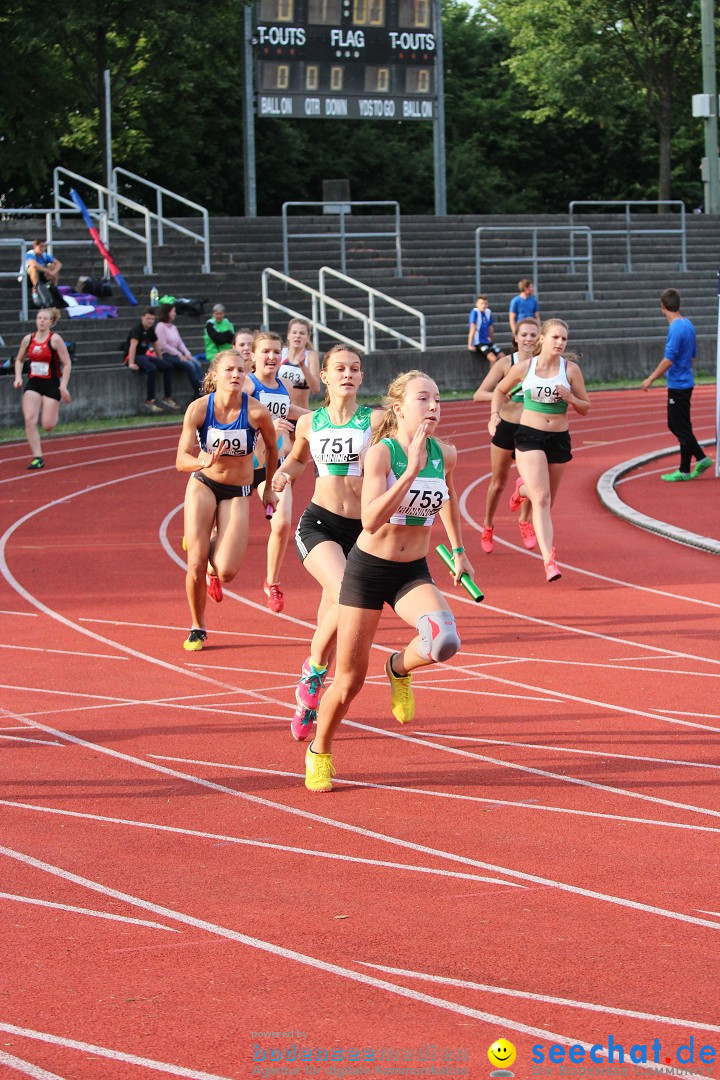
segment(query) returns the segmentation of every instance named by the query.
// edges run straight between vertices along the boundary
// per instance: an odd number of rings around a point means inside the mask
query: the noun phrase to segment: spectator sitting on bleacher
[[[234,325],[226,318],[224,305],[218,303],[213,306],[212,317],[207,320],[204,329],[204,344],[206,363],[210,363],[218,352],[232,348],[234,331]]]
[[[159,352],[163,359],[170,361],[176,369],[184,371],[193,392],[193,397],[199,397],[201,393],[201,385],[204,375],[201,363],[195,359],[181,337],[177,328],[174,324],[177,312],[174,304],[161,304],[155,329]]]
[[[163,358],[156,350],[155,312],[154,308],[146,308],[137,324],[131,329],[125,347],[124,363],[132,370],[140,370],[145,374],[147,398],[145,404],[150,412],[159,413],[164,410],[155,398],[155,391],[157,373],[162,372],[164,387],[164,397],[161,404],[171,411],[179,409],[172,397],[173,389],[173,365],[171,361]]]
[[[32,298],[35,303],[38,299],[36,292],[38,283],[47,281],[52,285],[57,286],[62,263],[47,251],[47,242],[43,239],[35,239],[33,243],[33,249],[26,254],[26,271],[32,286]]]

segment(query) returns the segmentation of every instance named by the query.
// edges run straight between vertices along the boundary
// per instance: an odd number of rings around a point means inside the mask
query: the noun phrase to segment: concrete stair
[[[580,263],[574,276],[565,265],[540,262],[537,280],[541,316],[559,315],[571,323],[570,345],[582,348],[586,343],[644,341],[663,343],[666,325],[659,308],[659,292],[671,284],[683,295],[683,311],[694,321],[700,337],[714,336],[717,323],[718,220],[695,214],[687,217],[687,272],[680,272],[680,237],[653,234],[659,223],[677,226],[679,218],[636,214],[631,223],[645,234],[633,237],[633,273],[625,272],[625,238],[597,233],[593,237],[595,300],[587,301],[585,269]],[[482,266],[482,289],[489,297],[496,321],[496,341],[508,345],[507,310],[519,277],[532,275],[529,226],[568,224],[565,214],[536,217],[457,216],[444,218],[410,216],[401,218],[403,278],[396,278],[393,240],[351,238],[347,244],[347,273],[426,313],[429,348],[461,349],[467,338],[467,317],[475,297],[475,229],[480,225],[497,227],[528,226],[528,233],[489,234],[483,241],[483,254],[517,258],[517,262]],[[216,218],[211,221],[212,274],[201,274],[202,246],[169,233],[165,247],[154,251],[154,274],[144,275],[144,246],[124,237],[113,237],[110,250],[143,308],[154,283],[162,293],[208,299],[207,314],[199,319],[181,315],[177,325],[192,352],[202,351],[202,328],[213,302],[222,301],[235,326],[257,327],[262,320],[260,274],[266,265],[283,270],[281,219],[240,219]],[[119,363],[121,344],[138,314],[116,287],[117,320],[62,320],[62,334],[76,343],[79,365]],[[339,241],[328,234],[338,229],[337,217],[294,218],[290,243],[290,274],[316,287],[318,269],[323,263],[340,269]],[[35,324],[18,322],[20,291],[16,281],[0,278],[0,332],[7,343],[0,356],[14,354],[22,334]],[[64,264],[62,282],[73,284],[81,272],[99,276],[102,264],[93,246],[56,248]],[[44,233],[43,221],[0,222],[0,236],[33,236]],[[417,337],[417,320],[379,306],[377,316],[408,335]],[[540,251],[558,257],[569,252],[566,234],[541,234]],[[379,231],[390,227],[390,217],[354,215],[347,229]],[[275,282],[270,295],[310,315],[308,300]],[[359,293],[335,281],[332,296],[364,311]],[[577,222],[599,229],[618,228],[620,215],[592,215]],[[88,236],[81,222],[64,224],[56,239],[77,241]],[[17,268],[17,253],[0,246],[0,271]],[[287,320],[279,313],[271,313],[271,325],[282,332]],[[378,350],[397,349],[393,338],[378,338]],[[352,336],[357,325],[346,319],[335,325]],[[417,351],[402,349],[403,361],[420,362]],[[292,239],[292,231],[318,232],[312,239]],[[578,238],[576,254],[585,254],[585,244]]]

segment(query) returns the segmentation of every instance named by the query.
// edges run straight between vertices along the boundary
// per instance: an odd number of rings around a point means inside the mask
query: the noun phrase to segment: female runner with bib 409
[[[521,383],[523,392],[523,407],[515,434],[515,454],[519,477],[510,500],[510,509],[517,512],[525,496],[531,499],[533,525],[544,562],[546,580],[550,582],[562,577],[556,562],[551,511],[565,466],[572,457],[567,410],[570,405],[581,416],[587,415],[590,405],[582,374],[578,365],[564,355],[568,337],[568,324],[556,317],[544,321],[533,351],[533,357],[515,365],[494,390],[491,409],[495,412],[500,411],[511,395],[514,387]]]
[[[203,385],[207,395],[192,402],[186,411],[176,459],[177,471],[191,473],[186,489],[184,513],[184,532],[187,554],[186,590],[192,621],[190,633],[183,646],[188,652],[201,650],[207,638],[205,623],[206,586],[215,600],[222,599],[221,582],[230,582],[239,571],[247,548],[253,473],[253,451],[258,432],[264,439],[266,450],[266,476],[271,480],[277,465],[277,446],[272,418],[266,407],[242,391],[245,375],[243,358],[233,350],[224,350],[217,354],[206,373]],[[275,506],[278,499],[268,482],[262,496],[263,504]],[[198,457],[195,451],[198,442],[201,450]],[[211,537],[215,523],[218,533]]]
[[[433,380],[418,370],[399,375],[389,387],[384,402],[386,414],[365,457],[362,497],[362,531],[349,555],[340,593],[335,679],[320,703],[315,737],[306,754],[306,789],[321,793],[332,789],[332,743],[334,734],[365,681],[371,648],[384,604],[388,603],[402,620],[418,631],[405,650],[391,653],[385,668],[390,683],[392,711],[399,723],[409,723],[415,714],[410,672],[420,667],[450,659],[460,647],[454,616],[433,581],[426,560],[433,521],[439,512],[452,548],[455,567],[454,581],[457,586],[463,573],[474,573],[462,543],[459,506],[452,478],[457,459],[456,449],[434,437],[440,414],[439,391]]]

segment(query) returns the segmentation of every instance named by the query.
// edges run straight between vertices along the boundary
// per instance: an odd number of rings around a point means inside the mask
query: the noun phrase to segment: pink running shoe
[[[263,590],[268,600],[267,605],[270,610],[276,613],[282,612],[284,608],[284,595],[277,583],[269,584],[266,579],[264,583]]]
[[[303,705],[298,704],[291,719],[291,734],[295,740],[301,742],[306,740],[312,732],[312,727],[316,720],[316,714],[315,710],[306,710]]]
[[[518,476],[513,493],[509,500],[509,507],[512,512],[517,512],[525,498],[526,497],[519,494],[519,490],[523,483],[522,478]]]
[[[483,527],[481,535],[481,549],[488,554],[494,550],[493,527]]]
[[[546,576],[546,581],[551,582],[556,580],[562,577],[561,572],[557,565],[556,560],[555,549],[554,546],[551,550],[550,557],[544,564]]]
[[[296,700],[299,706],[310,712],[315,712],[319,705],[320,692],[323,687],[327,673],[327,669],[321,672],[316,671],[311,665],[309,657],[303,665],[301,677],[296,688]]]
[[[529,521],[519,521],[518,523],[522,538],[523,543],[525,547],[530,550],[534,549],[537,545],[537,540],[532,523]]]
[[[217,576],[208,574],[206,576],[207,594],[209,598],[218,603],[222,601],[223,597],[223,593],[222,586]]]

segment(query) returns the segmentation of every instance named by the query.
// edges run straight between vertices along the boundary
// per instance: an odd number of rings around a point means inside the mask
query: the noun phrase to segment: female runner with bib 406
[[[385,602],[418,633],[404,650],[390,654],[385,669],[390,683],[392,713],[400,723],[409,723],[415,714],[410,672],[420,667],[450,659],[461,646],[453,615],[431,576],[426,560],[434,518],[439,512],[453,551],[456,586],[464,572],[472,576],[473,569],[464,552],[457,496],[452,481],[457,458],[455,449],[434,437],[440,414],[439,390],[431,378],[416,370],[399,375],[387,389],[385,417],[366,455],[362,493],[362,531],[350,553],[340,593],[335,678],[319,706],[316,734],[306,753],[306,788],[317,793],[331,790],[333,736],[364,683],[368,668],[370,651]]]
[[[176,459],[177,471],[191,473],[185,493],[184,531],[187,554],[186,590],[192,621],[190,632],[183,646],[188,652],[201,650],[207,638],[205,623],[206,589],[217,600],[222,599],[221,582],[230,582],[240,569],[248,543],[249,509],[253,475],[253,450],[258,433],[262,435],[266,448],[266,474],[271,480],[277,464],[277,447],[272,419],[266,407],[242,391],[245,375],[243,358],[233,350],[224,350],[215,356],[205,376],[204,385],[207,395],[192,402],[186,411]],[[262,497],[264,504],[276,507],[277,497],[268,483]],[[198,441],[201,449],[199,456],[195,452]],[[212,533],[215,523],[218,531],[213,539]]]
[[[532,359],[516,364],[494,390],[491,409],[497,413],[512,395],[513,388],[521,382],[523,393],[523,407],[515,434],[515,456],[519,474],[510,503],[510,509],[517,512],[525,496],[531,499],[533,525],[544,562],[546,581],[551,582],[562,577],[556,561],[551,511],[566,464],[572,457],[567,410],[570,405],[581,416],[587,415],[590,405],[582,374],[578,365],[564,355],[568,337],[568,325],[562,319],[552,318],[544,322],[534,348]]]
[[[312,457],[317,473],[312,500],[300,519],[295,533],[297,549],[304,566],[323,588],[310,655],[304,664],[296,692],[297,707],[291,721],[291,733],[296,740],[303,741],[310,735],[329,664],[334,656],[337,626],[337,603],[348,554],[361,530],[360,509],[363,460],[373,431],[381,423],[383,412],[358,404],[357,395],[363,377],[360,355],[344,345],[335,345],[324,355],[320,377],[327,390],[324,406],[298,420],[293,448],[276,474],[273,483],[275,490],[282,493],[286,484],[300,476]]]

